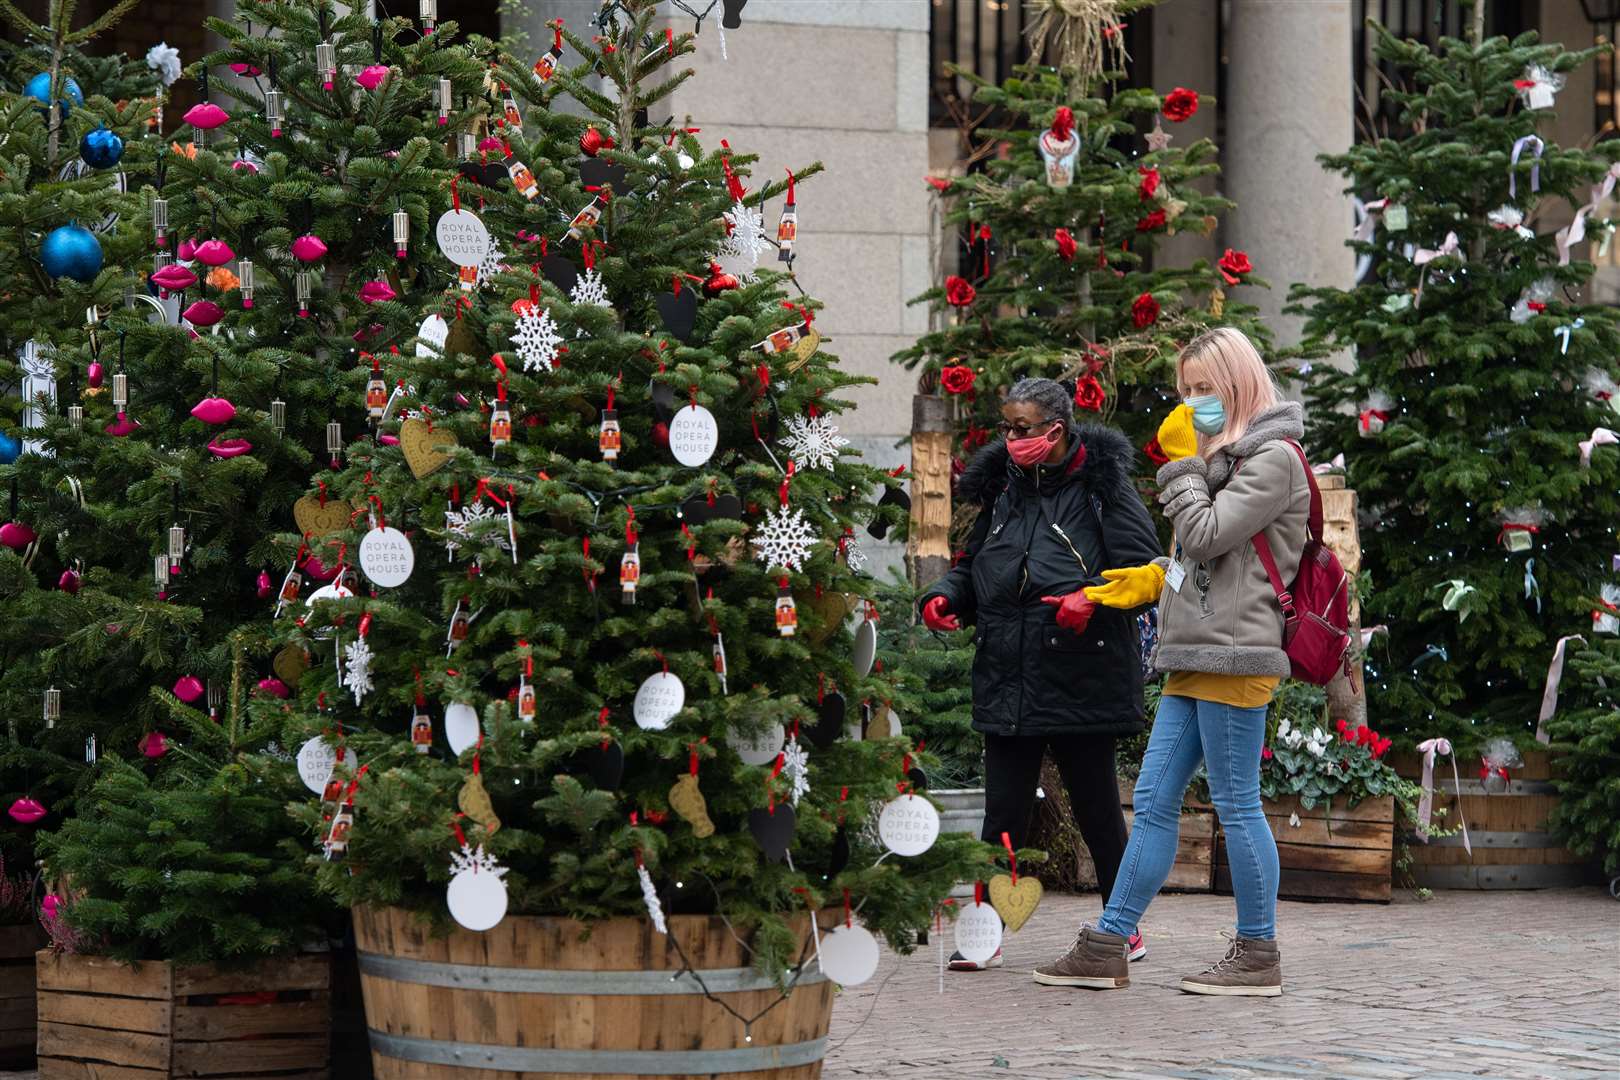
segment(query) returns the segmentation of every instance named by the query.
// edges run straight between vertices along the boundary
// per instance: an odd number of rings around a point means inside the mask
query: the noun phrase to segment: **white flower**
[[[1280,740],[1286,738],[1292,729],[1291,722],[1286,717],[1280,720],[1277,730],[1277,736]]]
[[[164,42],[160,42],[149,49],[145,57],[148,67],[158,72],[163,86],[168,87],[178,80],[182,72],[182,64],[178,50]]]

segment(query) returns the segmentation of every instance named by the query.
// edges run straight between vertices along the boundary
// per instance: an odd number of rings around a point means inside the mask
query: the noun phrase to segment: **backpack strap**
[[[1298,614],[1294,606],[1292,595],[1283,582],[1268,540],[1263,530],[1253,536],[1252,543],[1269,579],[1288,626],[1297,622]],[[1302,447],[1293,440],[1283,440],[1297,455],[1304,470],[1310,492],[1310,506],[1308,518],[1308,542],[1321,543],[1323,526],[1323,505],[1321,495]],[[1285,639],[1292,631],[1285,629]]]

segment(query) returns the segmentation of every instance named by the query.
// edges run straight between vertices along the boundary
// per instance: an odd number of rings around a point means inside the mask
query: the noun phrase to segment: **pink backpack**
[[[1323,544],[1323,509],[1320,491],[1302,448],[1291,440],[1287,441],[1305,469],[1311,495],[1307,538],[1292,588],[1285,588],[1265,533],[1256,534],[1251,540],[1269,578],[1285,618],[1283,647],[1290,660],[1293,678],[1323,686],[1342,670],[1348,677],[1352,672],[1349,655],[1349,578],[1334,553]]]

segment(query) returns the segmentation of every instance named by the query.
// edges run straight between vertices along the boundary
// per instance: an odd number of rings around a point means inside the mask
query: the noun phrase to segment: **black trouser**
[[[1062,779],[1078,828],[1095,865],[1101,895],[1107,903],[1128,840],[1116,776],[1115,739],[1109,735],[1007,736],[985,734],[986,813],[982,839],[999,847],[1003,831],[1007,833],[1015,849],[1024,846],[1039,781],[1043,755],[1048,748]]]

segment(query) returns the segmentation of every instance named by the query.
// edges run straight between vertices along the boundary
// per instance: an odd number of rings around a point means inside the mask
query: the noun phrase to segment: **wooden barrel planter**
[[[722,1076],[735,1080],[814,1080],[821,1075],[834,990],[811,959],[785,999],[772,979],[755,971],[748,953],[723,920],[706,916],[669,916],[668,929],[695,970],[686,972],[675,947],[645,919],[615,918],[588,924],[566,918],[510,916],[485,934],[456,929],[443,937],[403,909],[358,907],[354,917],[375,1075],[380,1080],[602,1080],[651,1080]],[[718,1002],[753,1020],[748,1028]],[[823,912],[823,926],[832,925],[837,913]],[[799,919],[796,929],[808,931],[808,919]]]
[[[1212,888],[1212,874],[1214,865],[1215,817],[1212,807],[1198,800],[1189,792],[1184,797],[1176,858],[1164,887],[1168,892],[1208,893]],[[1082,888],[1095,889],[1098,885],[1095,865],[1082,839],[1079,843],[1079,880]],[[1121,804],[1128,828],[1134,826],[1134,782],[1121,779],[1119,785]]]
[[[166,961],[150,961],[134,967],[107,958],[42,952],[37,953],[39,1080],[162,1080],[173,1077],[228,1077],[234,1080],[323,1080],[328,1077],[330,1012],[328,996],[330,960],[326,954],[305,954],[271,961],[246,970],[229,971],[210,965],[181,967]]]
[[[1553,783],[1554,765],[1546,751],[1525,751],[1523,768],[1511,770],[1507,790],[1488,793],[1478,774],[1479,760],[1459,759],[1460,785],[1454,780],[1449,760],[1438,758],[1433,769],[1434,808],[1447,811],[1440,820],[1446,829],[1456,829],[1460,817],[1467,824],[1472,854],[1464,849],[1461,834],[1422,841],[1409,835],[1413,884],[1434,889],[1532,889],[1586,884],[1597,879],[1589,862],[1562,847],[1549,830],[1546,822],[1560,798]],[[1392,763],[1398,774],[1421,784],[1422,756],[1414,753],[1396,754]]]
[[[1307,811],[1300,806],[1297,796],[1278,801],[1262,800],[1262,806],[1277,844],[1280,868],[1279,896],[1286,899],[1389,902],[1391,897],[1394,803],[1393,797],[1367,798],[1352,809],[1337,800],[1330,808],[1319,805]],[[1215,891],[1228,895],[1232,893],[1230,865],[1223,832],[1216,845]]]
[[[36,1026],[35,982],[35,954],[44,942],[44,935],[36,924],[0,927],[0,1068],[11,1069],[32,1068],[35,1056]]]

